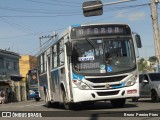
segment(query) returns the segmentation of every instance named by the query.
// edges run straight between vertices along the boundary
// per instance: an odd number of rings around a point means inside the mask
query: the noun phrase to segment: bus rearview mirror
[[[136,34],[135,37],[136,43],[138,48],[141,48],[142,46],[140,35]]]

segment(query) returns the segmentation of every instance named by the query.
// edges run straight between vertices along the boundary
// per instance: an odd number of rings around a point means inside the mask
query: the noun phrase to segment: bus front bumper
[[[130,98],[139,97],[139,84],[137,83],[136,82],[133,86],[120,88],[118,89],[102,90],[81,90],[78,88],[73,88],[73,100],[76,104],[76,102],[89,101],[99,101],[115,99],[124,98]]]

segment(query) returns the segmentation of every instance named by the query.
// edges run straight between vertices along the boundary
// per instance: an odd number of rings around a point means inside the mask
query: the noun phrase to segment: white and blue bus
[[[130,27],[126,24],[111,24],[104,23],[98,24],[74,25],[69,27],[69,28],[59,35],[46,46],[41,49],[38,54],[39,72],[39,85],[40,97],[44,100],[47,107],[48,107],[53,103],[58,103],[63,102],[65,109],[71,109],[75,103],[93,103],[96,101],[103,101],[110,100],[113,107],[123,107],[127,98],[133,98],[139,96],[139,82],[137,62],[138,54],[138,50],[141,46],[140,36],[137,34],[133,34]]]

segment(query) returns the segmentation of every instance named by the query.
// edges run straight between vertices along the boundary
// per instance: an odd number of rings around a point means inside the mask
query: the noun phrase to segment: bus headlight
[[[125,83],[126,88],[127,86],[131,86],[135,84],[138,76],[136,75],[138,74],[134,75]]]
[[[84,90],[89,90],[90,89],[88,85],[87,85],[83,82],[79,80],[73,80],[73,82],[79,89]]]

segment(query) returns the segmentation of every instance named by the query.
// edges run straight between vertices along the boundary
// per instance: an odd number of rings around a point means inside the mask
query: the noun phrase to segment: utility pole
[[[41,51],[42,45],[43,47],[42,43],[42,39],[46,39],[49,38],[49,40],[54,39],[56,38],[57,34],[55,31],[54,34],[52,36],[48,35],[39,37],[39,47]],[[45,41],[44,45],[46,43]]]
[[[39,43],[40,47],[39,45],[40,49],[41,51],[42,45],[42,39],[46,38],[44,39],[49,38],[51,38],[53,36],[47,35],[39,37],[39,41],[40,45]]]
[[[159,29],[158,18],[157,9],[157,5],[159,2],[159,0],[151,0],[151,10],[152,16],[151,14],[152,19],[153,29],[154,40],[155,48],[155,54],[158,59],[157,62],[158,62],[158,66],[159,68],[160,56],[160,36]]]

